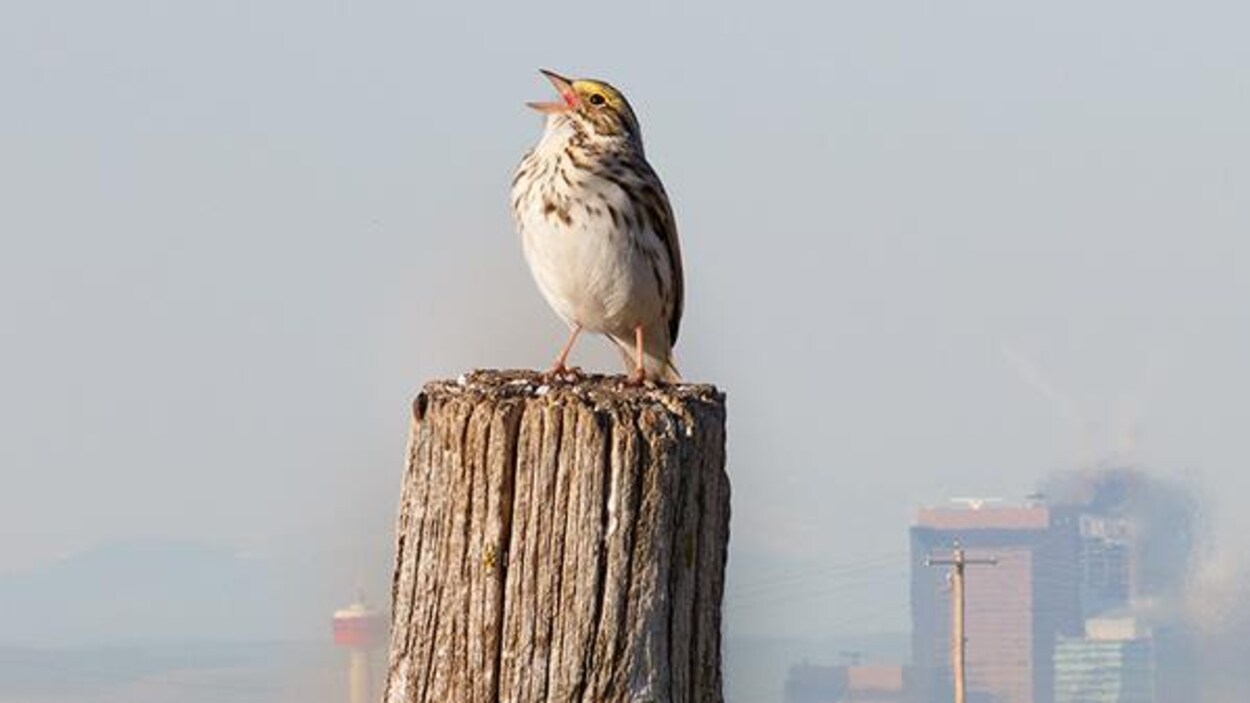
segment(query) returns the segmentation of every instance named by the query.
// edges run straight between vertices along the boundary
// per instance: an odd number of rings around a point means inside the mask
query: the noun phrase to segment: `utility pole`
[[[954,703],[966,703],[965,628],[965,567],[969,565],[982,565],[993,566],[997,564],[997,559],[990,558],[980,559],[968,559],[960,543],[956,540],[953,546],[953,552],[951,558],[936,558],[930,557],[926,559],[926,566],[951,566],[952,604],[953,617],[952,648],[952,671],[954,679]]]

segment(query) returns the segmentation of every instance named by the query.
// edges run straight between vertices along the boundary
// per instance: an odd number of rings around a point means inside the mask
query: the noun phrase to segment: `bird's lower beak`
[[[551,71],[543,69],[539,71],[549,79],[559,93],[562,100],[558,102],[527,102],[528,107],[545,114],[558,114],[568,112],[576,107],[578,98],[571,81]]]

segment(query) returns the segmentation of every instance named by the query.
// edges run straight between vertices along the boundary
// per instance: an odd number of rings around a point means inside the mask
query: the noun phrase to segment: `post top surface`
[[[457,378],[431,381],[424,386],[423,394],[432,397],[463,396],[525,399],[548,398],[555,400],[574,400],[599,404],[687,404],[724,406],[724,392],[712,385],[704,384],[658,384],[650,382],[639,385],[631,384],[625,376],[593,374],[570,374],[554,379],[540,372],[529,370],[474,370]]]

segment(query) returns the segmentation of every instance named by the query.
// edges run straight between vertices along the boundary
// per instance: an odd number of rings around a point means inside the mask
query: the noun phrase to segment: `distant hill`
[[[314,556],[277,562],[245,557],[225,549],[195,542],[134,541],[106,544],[28,572],[0,577],[0,608],[5,624],[0,630],[0,645],[80,645],[179,641],[269,641],[328,637],[330,612],[352,596],[352,575],[324,574],[329,567]]]
[[[43,649],[0,646],[0,703],[227,703],[336,703],[343,700],[346,684],[344,655],[327,641],[315,644],[168,643],[159,645],[106,645]]]

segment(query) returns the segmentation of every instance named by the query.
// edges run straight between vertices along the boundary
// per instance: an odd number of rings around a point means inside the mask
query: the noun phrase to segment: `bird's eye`
[[[593,93],[588,99],[591,104],[597,106],[602,106],[606,101],[605,97],[601,94],[597,93]]]

